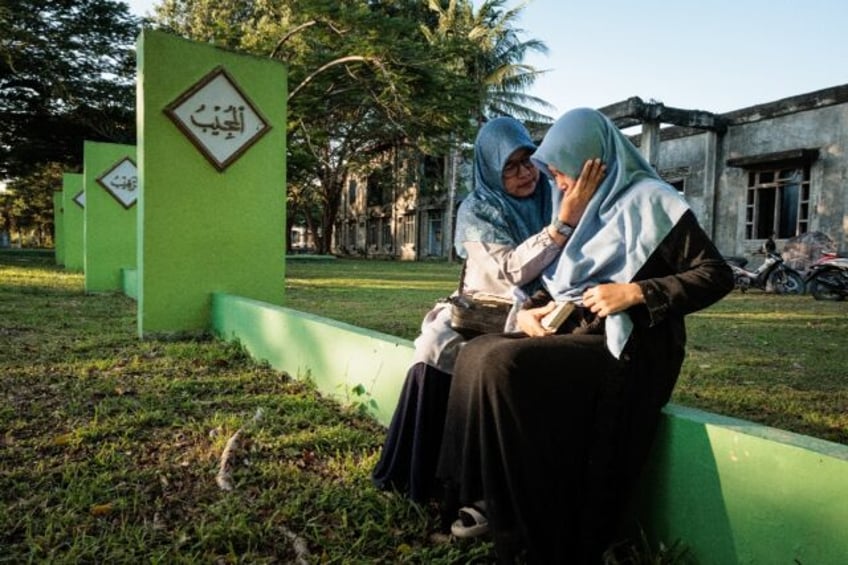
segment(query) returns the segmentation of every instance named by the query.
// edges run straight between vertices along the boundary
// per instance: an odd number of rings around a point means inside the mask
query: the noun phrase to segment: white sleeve
[[[546,227],[542,231],[532,236],[517,246],[479,242],[463,242],[468,255],[465,279],[465,290],[475,292],[485,292],[512,298],[512,289],[517,286],[521,286],[537,278],[542,272],[559,254],[562,249],[550,236]]]

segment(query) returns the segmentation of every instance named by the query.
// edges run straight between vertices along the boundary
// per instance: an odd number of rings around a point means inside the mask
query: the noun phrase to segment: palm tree
[[[458,62],[472,78],[478,90],[477,97],[478,103],[476,119],[479,125],[492,117],[507,115],[525,120],[544,123],[552,121],[550,116],[544,114],[540,111],[553,109],[552,105],[541,99],[525,93],[537,77],[543,72],[523,62],[529,52],[547,53],[547,47],[540,39],[521,40],[522,30],[515,26],[526,1],[511,9],[504,9],[505,0],[486,0],[475,13],[471,0],[449,0],[446,6],[438,0],[430,0],[429,7],[439,17],[435,29],[423,29],[430,42],[441,41],[465,42]]]

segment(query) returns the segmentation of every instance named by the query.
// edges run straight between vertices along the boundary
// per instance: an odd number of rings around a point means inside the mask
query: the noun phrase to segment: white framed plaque
[[[223,171],[272,128],[266,119],[243,92],[229,73],[222,67],[217,67],[166,107],[164,112],[201,152],[218,171]]]
[[[108,192],[126,209],[128,209],[135,204],[138,196],[137,185],[137,168],[134,162],[130,158],[126,157],[118,162],[111,168],[95,180]]]
[[[72,198],[73,202],[75,203],[82,208],[85,208],[85,192],[81,190]]]

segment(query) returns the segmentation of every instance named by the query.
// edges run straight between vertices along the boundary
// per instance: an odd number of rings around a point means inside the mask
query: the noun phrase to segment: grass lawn
[[[52,266],[52,254],[0,252],[0,548],[0,562],[296,563],[298,542],[306,545],[309,563],[463,563],[484,561],[491,548],[486,544],[447,543],[431,537],[436,513],[374,489],[368,481],[384,432],[355,411],[324,400],[310,387],[249,359],[238,347],[209,338],[186,341],[139,340],[136,335],[135,302],[118,294],[85,295],[82,276]],[[745,295],[735,293],[708,310],[691,317],[689,354],[674,401],[848,444],[848,393],[846,389],[848,303],[819,303],[808,297],[778,297],[750,292]],[[454,289],[460,266],[446,263],[409,263],[339,260],[288,262],[286,299],[289,306],[411,339],[432,302]],[[221,475],[222,453],[238,430],[233,450]],[[222,490],[218,478],[233,486]]]
[[[672,401],[677,403],[749,420],[848,445],[848,302],[822,302],[807,296],[780,296],[753,290],[743,293],[735,291],[718,303],[687,318],[688,338],[687,357]],[[413,340],[418,331],[422,317],[435,300],[454,290],[461,266],[447,263],[406,263],[342,259],[335,261],[288,261],[286,299],[289,306]]]
[[[52,255],[0,252],[0,549],[0,563],[300,563],[434,563],[474,562],[491,552],[490,544],[451,544],[431,539],[436,512],[374,489],[369,480],[384,433],[373,421],[325,400],[312,389],[248,358],[239,348],[210,338],[176,342],[137,339],[134,301],[117,294],[86,295],[83,291],[83,278],[52,266]],[[233,490],[223,490],[216,481],[227,441],[241,429],[223,476]],[[309,554],[295,550],[303,542]]]

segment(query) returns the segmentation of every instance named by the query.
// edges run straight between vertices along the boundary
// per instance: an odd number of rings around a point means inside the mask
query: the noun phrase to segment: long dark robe
[[[635,326],[621,359],[615,359],[605,347],[603,335],[560,335],[538,338],[509,335],[482,336],[468,343],[458,357],[450,391],[445,429],[437,475],[453,485],[459,504],[485,499],[500,559],[509,563],[509,549],[523,549],[530,563],[595,563],[615,536],[621,512],[650,450],[662,406],[668,401],[684,357],[685,333],[683,315],[713,303],[732,289],[732,275],[716,249],[688,211],[637,274],[647,304],[630,310]]]
[[[440,493],[435,478],[435,471],[440,450],[451,379],[451,375],[424,363],[416,363],[410,367],[386,436],[380,459],[372,473],[372,481],[378,488],[397,491],[406,494],[411,500],[422,503]]]

